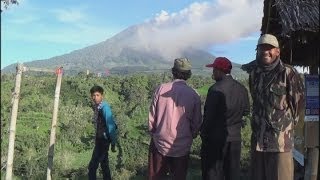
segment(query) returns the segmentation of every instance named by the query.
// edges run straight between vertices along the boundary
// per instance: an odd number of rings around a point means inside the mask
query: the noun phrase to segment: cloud
[[[39,20],[40,18],[36,16],[32,15],[28,15],[21,17],[17,17],[10,20],[9,22],[13,24],[21,24],[21,25],[33,23]]]
[[[241,37],[239,40],[244,41],[255,41],[256,42],[260,36],[260,32],[256,32],[258,33],[255,33],[251,35],[245,37]]]
[[[137,42],[136,46],[154,47],[154,49],[161,49],[161,54],[173,54],[173,56],[178,55],[180,48],[189,47],[204,49],[208,49],[216,45],[230,42],[244,38],[248,38],[248,36],[260,30],[263,13],[263,0],[216,0],[218,1],[202,2],[196,2],[189,5],[188,7],[177,12],[170,13],[164,10],[159,13],[153,18],[137,26],[139,33],[131,38],[133,41]]]
[[[77,29],[71,26],[67,27],[57,27],[49,28],[45,25],[41,24],[37,24],[39,25],[34,25],[34,28],[29,30],[27,29],[22,33],[16,28],[11,30],[8,26],[4,27],[2,31],[4,40],[18,41],[35,42],[42,42],[64,44],[70,44],[82,46],[86,46],[90,45],[94,43],[101,42],[104,38],[112,36],[117,30],[111,28],[107,30],[103,27],[96,26],[92,26],[87,24],[77,25]]]
[[[37,12],[39,9],[35,8],[37,7],[32,6],[30,2],[26,0],[19,0],[18,3],[20,4],[10,4],[8,8],[3,11],[1,15],[2,17],[2,21],[1,25],[12,25],[10,24],[17,25],[26,25],[26,24],[30,25],[30,23],[34,23],[42,18],[39,15],[39,14],[33,12]]]
[[[180,55],[180,49],[191,46],[197,48],[207,50],[218,45],[239,40],[254,40],[255,37],[251,38],[252,34],[260,30],[263,12],[263,0],[213,0],[215,1],[198,2],[192,3],[187,7],[176,12],[170,12],[164,9],[160,11],[152,18],[135,26],[138,32],[127,38],[127,44],[136,47],[142,46],[148,50],[152,51],[156,51],[169,57]],[[94,13],[90,11],[90,4],[79,4],[71,6],[64,4],[62,9],[60,5],[53,5],[48,9],[47,3],[31,3],[31,1],[25,0],[18,5],[13,5],[9,9],[2,13],[2,42],[16,41],[21,42],[26,41],[31,42],[52,43],[56,43],[62,46],[66,44],[78,45],[80,47],[84,47],[104,40],[119,32],[119,27],[107,26],[104,19],[100,20],[96,17],[92,17]]]
[[[40,4],[24,3],[20,10],[13,10],[6,12],[1,32],[3,39],[2,41],[21,41],[45,43],[43,42],[51,43],[79,45],[81,47],[87,46],[96,43],[100,42],[108,37],[110,37],[119,30],[115,28],[107,28],[102,25],[95,24],[89,12],[87,12],[88,6],[84,5],[80,5],[69,7],[46,9],[44,9]]]
[[[57,9],[52,11],[55,15],[58,20],[65,23],[77,23],[86,20],[87,14],[86,14],[82,11],[85,9],[81,8],[69,8],[67,9]]]

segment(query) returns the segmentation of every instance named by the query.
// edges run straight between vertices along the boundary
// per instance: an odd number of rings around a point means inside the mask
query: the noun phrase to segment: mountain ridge
[[[215,56],[206,51],[194,48],[190,46],[182,47],[177,47],[170,49],[166,49],[166,47],[161,46],[157,47],[152,44],[150,39],[146,40],[143,34],[145,26],[132,26],[122,31],[114,36],[99,43],[92,45],[61,55],[41,60],[36,60],[24,63],[25,66],[29,67],[53,69],[62,66],[67,74],[76,74],[80,72],[84,72],[87,70],[94,73],[99,73],[107,71],[113,72],[113,70],[121,71],[125,72],[132,67],[137,71],[144,71],[160,69],[169,69],[172,65],[173,59],[180,57],[185,57],[190,59],[193,68],[197,71],[203,71],[205,64],[211,63]],[[1,73],[10,73],[15,72],[15,64],[11,64],[1,70]],[[233,67],[237,69],[240,73],[240,64],[233,63]]]

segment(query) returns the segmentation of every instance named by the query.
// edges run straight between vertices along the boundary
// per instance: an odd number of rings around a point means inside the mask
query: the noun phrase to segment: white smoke
[[[229,42],[247,37],[251,34],[260,30],[263,13],[263,0],[218,0],[211,2],[196,2],[178,12],[170,13],[164,10],[159,13],[153,18],[137,26],[138,33],[131,37],[134,42],[134,46],[144,47],[144,49],[155,50],[167,57],[176,56],[180,54],[180,50],[189,47],[207,50],[218,44]]]

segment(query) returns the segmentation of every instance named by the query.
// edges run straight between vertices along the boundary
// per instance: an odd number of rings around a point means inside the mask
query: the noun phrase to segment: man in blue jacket
[[[103,174],[103,180],[111,180],[111,176],[109,167],[108,154],[110,143],[112,152],[115,152],[116,135],[116,131],[117,127],[114,121],[112,113],[109,104],[103,101],[103,95],[104,91],[102,87],[98,86],[94,86],[90,89],[91,97],[94,103],[94,108],[93,106],[94,113],[93,122],[95,126],[96,133],[95,138],[95,145],[90,163],[88,168],[89,170],[88,177],[89,175],[89,180],[96,180],[96,172],[99,165],[101,166]]]

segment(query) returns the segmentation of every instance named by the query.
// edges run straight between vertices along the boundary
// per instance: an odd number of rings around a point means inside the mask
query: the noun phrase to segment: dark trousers
[[[294,178],[294,166],[292,152],[260,152],[253,150],[251,153],[251,179],[253,180],[257,179],[262,180],[293,180]]]
[[[224,160],[224,170],[225,180],[239,180],[240,178],[240,165],[241,147],[241,141],[235,141],[231,142],[227,142],[225,149],[226,152]]]
[[[172,157],[164,156],[158,152],[152,140],[151,141],[149,151],[148,176],[148,180],[160,180],[167,179],[167,172],[171,176],[173,180],[185,180],[187,175],[189,156],[189,154],[181,157]]]
[[[107,140],[103,139],[98,139],[98,137],[95,141],[95,146],[93,152],[92,157],[89,164],[88,168],[89,172],[88,174],[89,180],[96,180],[96,172],[98,168],[99,164],[100,164],[102,171],[104,180],[111,180],[111,176],[109,167],[108,152],[110,143]]]
[[[222,143],[224,142],[208,142],[202,141],[201,154],[202,178],[204,180],[240,180],[240,163],[241,145],[241,141],[237,141]]]

